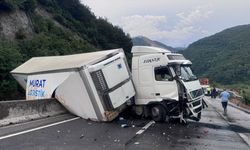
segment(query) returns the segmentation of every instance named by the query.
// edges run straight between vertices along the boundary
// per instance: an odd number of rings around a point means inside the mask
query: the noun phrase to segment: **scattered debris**
[[[81,140],[84,136],[85,135],[81,134],[80,138]]]
[[[203,130],[204,133],[207,134],[209,132],[208,129]]]
[[[121,127],[124,128],[129,127],[127,124],[121,124]]]
[[[121,124],[119,125],[123,128],[129,127],[128,123],[127,125],[127,119],[126,121],[123,117],[119,117],[118,122],[117,120],[118,124]]]
[[[189,136],[185,136],[186,139],[191,139],[191,137]]]

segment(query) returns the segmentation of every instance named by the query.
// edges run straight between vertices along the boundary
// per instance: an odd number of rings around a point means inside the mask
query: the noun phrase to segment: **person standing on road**
[[[211,92],[211,88],[209,86],[207,89],[207,95],[210,96]]]
[[[227,106],[230,95],[229,92],[225,91],[227,90],[225,88],[224,91],[220,93],[220,95],[222,106],[224,110],[224,115],[228,114],[227,113]]]
[[[215,87],[214,86],[211,92],[211,98],[216,98],[216,92],[217,92]]]

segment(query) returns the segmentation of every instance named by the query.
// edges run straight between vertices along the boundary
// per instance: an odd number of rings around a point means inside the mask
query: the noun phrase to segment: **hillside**
[[[250,25],[243,25],[227,29],[223,31],[209,37],[204,38],[195,42],[188,47],[183,53],[185,56],[193,62],[193,68],[196,73],[200,76],[204,76],[209,77],[212,82],[216,82],[221,84],[228,85],[236,84],[249,85],[250,83]]]
[[[80,53],[104,49],[123,48],[128,57],[130,57],[130,51],[132,44],[130,37],[124,33],[122,29],[116,26],[114,26],[106,20],[102,18],[98,18],[85,6],[80,3],[79,0],[1,0],[0,3],[0,100],[5,99],[10,99],[19,98],[24,96],[24,91],[18,86],[16,82],[9,73],[13,69],[30,58],[36,56],[62,55]]]
[[[156,41],[154,41],[146,37],[142,36],[138,36],[133,38],[132,39],[133,45],[136,46],[152,46],[162,48],[167,49],[174,52],[174,51],[178,51],[178,49],[176,49],[170,46],[168,46],[160,42]]]

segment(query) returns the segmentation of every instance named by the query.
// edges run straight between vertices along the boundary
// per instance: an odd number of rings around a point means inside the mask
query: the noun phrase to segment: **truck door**
[[[178,89],[176,81],[173,78],[173,74],[170,68],[166,66],[167,67],[156,67],[154,68],[155,84],[155,96],[159,98],[166,99],[173,99],[178,100]]]

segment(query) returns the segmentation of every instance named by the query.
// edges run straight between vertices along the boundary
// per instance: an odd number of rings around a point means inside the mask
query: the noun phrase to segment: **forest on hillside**
[[[250,39],[250,25],[243,25],[230,28],[211,36],[202,39],[195,42],[188,47],[183,53],[185,56],[193,62],[193,68],[195,72],[201,77],[207,77],[215,84],[220,84],[233,89],[238,89],[245,98],[250,102]]]
[[[39,56],[63,55],[80,53],[117,48],[123,48],[127,56],[130,58],[130,51],[132,44],[130,36],[125,34],[121,28],[113,25],[103,18],[98,18],[91,12],[89,8],[80,3],[79,0],[0,0],[0,16],[7,15],[19,11],[25,12],[31,22],[32,28],[32,35],[26,33],[24,29],[19,29],[15,34],[15,40],[0,36],[0,100],[24,98],[24,91],[17,83],[10,74],[9,72],[16,67],[32,57]],[[45,10],[53,17],[52,20],[45,18],[36,12],[37,7],[43,8]],[[0,34],[3,29],[0,25]],[[53,22],[58,22],[60,26],[57,25]]]

